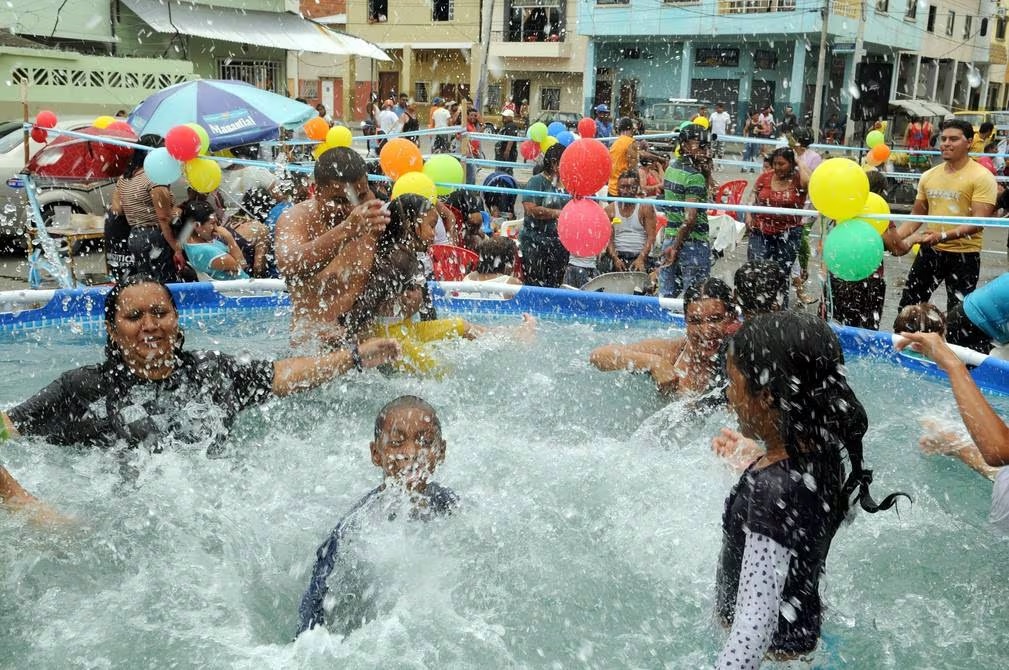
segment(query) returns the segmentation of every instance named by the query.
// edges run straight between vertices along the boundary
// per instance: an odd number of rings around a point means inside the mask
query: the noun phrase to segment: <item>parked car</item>
[[[680,99],[672,98],[665,102],[655,103],[646,112],[644,120],[648,133],[667,133],[676,131],[686,121],[690,121],[697,113],[700,107],[705,106],[710,110],[714,110],[714,105],[706,101],[695,99]]]
[[[567,128],[572,131],[576,130],[578,123],[584,116],[578,112],[562,111],[544,111],[538,116],[531,120],[531,123],[541,122],[548,126],[555,121],[563,122]]]
[[[24,160],[24,138],[21,121],[0,123],[0,226],[0,248],[24,247],[29,207],[25,191]],[[111,196],[114,180],[104,180],[85,182],[57,179],[39,179],[36,183],[40,208],[44,217],[49,220],[58,206],[69,206],[74,213],[103,215]],[[94,116],[62,118],[56,127],[71,130],[82,130],[91,126]],[[29,139],[29,152],[32,156],[45,145]]]

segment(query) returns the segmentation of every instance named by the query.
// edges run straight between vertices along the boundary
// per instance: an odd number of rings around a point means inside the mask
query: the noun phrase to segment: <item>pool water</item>
[[[533,345],[498,337],[438,347],[453,371],[440,379],[368,374],[348,376],[324,388],[244,413],[222,453],[210,459],[201,448],[132,456],[127,477],[117,457],[104,451],[58,448],[30,439],[2,445],[0,459],[30,490],[76,520],[55,531],[35,527],[20,516],[0,514],[0,667],[423,668],[697,668],[712,664],[725,636],[711,617],[723,502],[736,476],[710,453],[710,438],[722,425],[736,425],[725,410],[706,417],[658,398],[646,377],[598,373],[586,363],[589,350],[600,343],[675,333],[654,323],[625,327],[543,321]],[[919,453],[920,417],[955,418],[955,405],[947,387],[904,370],[865,360],[852,360],[848,371],[873,423],[866,450],[878,497],[898,489],[914,495],[914,506],[900,504],[900,513],[860,514],[835,539],[823,584],[827,612],[816,668],[994,668],[1006,666],[1009,574],[1005,543],[986,524],[992,485],[954,460]],[[360,550],[369,560],[368,622],[344,636],[317,629],[291,642],[315,550],[343,514],[381,479],[367,452],[375,414],[383,403],[403,393],[419,394],[438,407],[449,447],[436,479],[462,497],[459,513],[430,523],[384,522],[367,528]],[[42,331],[0,341],[0,391],[0,406],[10,407],[73,366],[99,360],[102,339],[97,334]],[[274,357],[285,352],[287,317],[283,311],[186,321],[187,347]],[[997,410],[1009,416],[1009,401],[996,399]]]

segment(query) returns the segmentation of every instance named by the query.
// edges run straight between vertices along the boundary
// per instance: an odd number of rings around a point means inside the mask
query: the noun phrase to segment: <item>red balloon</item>
[[[35,125],[41,128],[49,129],[55,127],[57,123],[57,117],[54,112],[47,110],[42,110],[37,115]]]
[[[596,128],[595,121],[592,119],[587,117],[580,120],[577,125],[578,134],[583,138],[594,138],[596,133]]]
[[[520,145],[520,152],[524,159],[528,161],[534,160],[541,152],[539,144],[531,140],[527,140]]]
[[[177,160],[184,162],[198,157],[201,146],[201,139],[195,130],[189,126],[179,125],[170,129],[165,137],[165,147],[170,155]]]
[[[562,208],[558,221],[558,235],[565,248],[572,254],[578,256],[595,256],[602,252],[607,246],[611,237],[612,225],[604,210],[597,202],[583,199],[573,199]]]
[[[570,144],[564,151],[560,161],[559,172],[560,178],[566,190],[574,196],[582,196],[593,195],[609,182],[612,163],[607,147],[596,139],[579,139]]]
[[[995,166],[991,157],[985,156],[976,159],[978,163],[990,171],[993,175],[997,175],[997,171]]]
[[[30,132],[31,139],[38,143],[46,143],[48,138],[48,134],[45,128],[38,127],[33,127]]]

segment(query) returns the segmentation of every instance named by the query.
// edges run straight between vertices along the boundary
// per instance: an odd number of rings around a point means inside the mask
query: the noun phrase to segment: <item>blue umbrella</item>
[[[239,81],[207,80],[195,80],[171,86],[145,99],[130,114],[128,122],[139,135],[154,134],[164,137],[172,127],[186,123],[198,123],[209,133],[211,151],[278,138],[279,128],[296,129],[318,113],[315,109],[305,104]]]

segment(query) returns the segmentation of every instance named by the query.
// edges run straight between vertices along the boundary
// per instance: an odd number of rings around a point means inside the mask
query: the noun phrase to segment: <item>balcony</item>
[[[796,8],[796,0],[718,0],[718,14],[763,14],[777,12],[794,12]]]
[[[508,59],[560,59],[569,58],[571,54],[570,44],[562,41],[526,41],[522,42],[510,41],[503,41],[503,33],[492,31],[490,50],[490,56]]]

